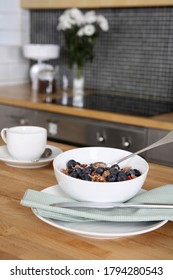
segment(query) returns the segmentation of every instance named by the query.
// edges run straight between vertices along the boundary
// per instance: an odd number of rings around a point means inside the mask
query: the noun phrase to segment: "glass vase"
[[[75,64],[73,68],[73,106],[79,107],[83,107],[84,89],[84,81],[85,81],[83,73],[83,68],[80,67]]]

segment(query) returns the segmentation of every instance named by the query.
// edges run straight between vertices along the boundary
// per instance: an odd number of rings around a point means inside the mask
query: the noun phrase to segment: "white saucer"
[[[57,228],[77,235],[89,238],[100,239],[113,239],[122,237],[126,237],[136,235],[143,234],[157,229],[164,225],[168,220],[161,221],[141,222],[90,222],[78,223],[64,222],[43,217],[39,215],[32,209],[34,214],[41,220],[50,225]],[[67,197],[67,194],[64,194],[59,185],[55,185],[42,190],[44,192],[55,195],[62,195]]]
[[[7,165],[12,167],[21,168],[39,168],[43,167],[47,165],[51,162],[52,162],[55,157],[61,153],[62,153],[62,151],[61,149],[51,145],[47,145],[46,147],[50,148],[52,151],[52,155],[48,158],[44,159],[40,159],[40,160],[36,162],[28,161],[23,161],[17,160],[11,157],[11,156],[8,152],[6,144],[5,146],[0,146],[0,160],[2,161]]]

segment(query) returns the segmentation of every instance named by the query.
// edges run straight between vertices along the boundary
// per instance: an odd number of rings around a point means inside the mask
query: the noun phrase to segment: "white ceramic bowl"
[[[59,56],[60,49],[59,45],[51,44],[28,44],[23,46],[23,53],[24,57],[28,58],[29,59],[44,61],[46,60],[58,58]]]
[[[66,168],[66,164],[70,159],[74,159],[82,164],[88,164],[100,161],[113,164],[120,158],[130,154],[130,152],[124,150],[112,148],[98,147],[87,147],[85,148],[79,148],[70,150],[62,153],[55,158],[53,162],[53,165],[56,178],[60,186],[64,192],[73,198],[79,201],[109,202],[123,202],[128,200],[137,194],[140,190],[146,178],[149,168],[148,164],[143,158],[139,156],[135,156],[132,158],[121,163],[120,166],[121,167],[133,166],[131,167],[137,169],[141,172],[141,175],[134,179],[125,181],[117,182],[96,182],[86,181],[79,179],[73,178],[69,176],[64,174],[61,170]]]

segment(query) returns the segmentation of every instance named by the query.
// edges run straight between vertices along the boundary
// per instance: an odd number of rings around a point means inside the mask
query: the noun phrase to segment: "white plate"
[[[154,230],[159,228],[165,224],[167,220],[162,221],[140,222],[92,222],[76,223],[64,222],[43,217],[35,213],[34,209],[32,209],[34,213],[39,219],[52,226],[77,235],[89,238],[100,239],[113,239],[117,238],[124,237],[146,233]],[[56,195],[62,195],[67,197],[58,185],[54,185],[43,190],[43,192]]]
[[[52,155],[49,157],[45,159],[41,159],[37,162],[27,161],[23,161],[17,160],[12,157],[11,156],[8,152],[6,144],[5,146],[0,146],[0,160],[2,161],[7,165],[12,167],[21,168],[39,168],[43,167],[47,165],[51,162],[52,162],[55,157],[61,153],[62,153],[62,150],[56,147],[51,145],[47,145],[46,147],[51,149],[52,151]]]

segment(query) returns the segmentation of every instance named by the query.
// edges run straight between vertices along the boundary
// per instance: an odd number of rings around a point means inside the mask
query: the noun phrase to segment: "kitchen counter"
[[[154,117],[149,118],[123,114],[106,112],[88,109],[58,105],[44,103],[43,100],[45,100],[45,95],[41,94],[31,93],[31,87],[28,83],[28,85],[6,86],[0,86],[0,104],[10,105],[38,110],[57,113],[74,116],[93,119],[98,120],[124,124],[135,125],[149,128],[153,128],[165,130],[173,130],[173,112],[171,113],[161,115]],[[62,97],[58,93],[52,96],[53,98]]]
[[[57,184],[54,174],[52,164],[42,168],[36,169],[20,169],[7,166],[4,162],[0,162],[0,176],[1,180],[0,193],[0,259],[31,260],[55,259],[68,260],[86,259],[93,260],[108,259],[106,260],[120,259],[124,260],[131,259],[157,259],[172,260],[173,244],[173,222],[169,222],[157,230],[147,233],[139,235],[109,240],[96,240],[75,235],[53,227],[40,220],[32,213],[31,209],[20,205],[20,201],[24,193],[28,188],[40,191],[52,185]],[[143,187],[148,190],[152,188],[158,187],[169,183],[173,184],[172,168],[160,165],[150,164],[150,168],[148,177]],[[56,143],[50,144],[57,146],[63,150],[67,150],[74,147]],[[4,144],[0,139],[0,146]]]
[[[20,4],[22,8],[29,9],[58,9],[75,7],[84,8],[105,8],[112,7],[116,8],[129,7],[139,7],[168,6],[172,6],[172,0],[136,0],[138,1],[134,0],[129,1],[125,0],[115,0],[117,1],[109,0],[108,1],[102,0],[94,0],[82,1],[74,0],[68,1],[64,1],[48,0],[50,1],[44,0],[21,0]]]

